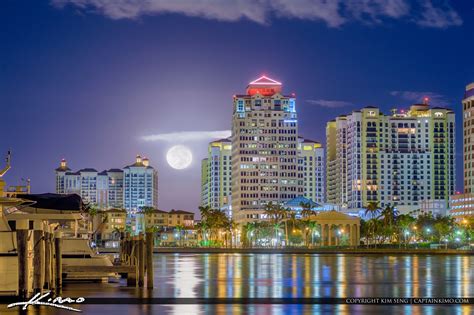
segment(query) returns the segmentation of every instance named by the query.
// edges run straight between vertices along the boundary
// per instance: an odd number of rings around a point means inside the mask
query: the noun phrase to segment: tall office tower
[[[348,201],[347,190],[347,121],[346,116],[340,116],[333,120],[328,122],[326,130],[327,141],[326,152],[326,201],[329,203],[346,206]]]
[[[205,192],[202,204],[204,206],[208,206],[214,209],[229,210],[231,193],[231,154],[232,150],[231,139],[221,139],[209,143],[208,148],[208,157],[203,160],[202,171],[202,177],[203,175],[202,183],[207,186],[201,188],[201,190]]]
[[[281,83],[267,77],[263,76],[248,84],[246,95],[234,95],[233,104],[232,137],[232,206],[233,216],[236,222],[243,223],[263,219],[264,208],[269,202],[281,203],[304,194],[303,180],[299,177],[298,162],[298,126],[294,95],[283,95]]]
[[[367,107],[346,116],[346,123],[339,126],[343,131],[334,126],[334,122],[329,122],[327,127],[328,155],[333,154],[334,149],[329,141],[334,139],[338,133],[346,134],[346,143],[336,143],[336,146],[345,145],[346,155],[339,158],[346,161],[347,177],[345,182],[337,182],[342,176],[335,176],[333,170],[328,169],[328,184],[335,182],[335,186],[347,186],[347,208],[361,208],[373,201],[378,201],[383,206],[390,204],[405,209],[417,209],[421,200],[443,200],[447,205],[450,195],[454,192],[455,178],[455,116],[451,110],[437,107],[431,108],[426,104],[414,104],[407,112],[394,110],[391,115],[383,115],[376,107]],[[344,152],[344,148],[336,148],[336,156]],[[342,194],[335,199],[344,200]]]
[[[70,194],[74,193],[80,195],[85,203],[91,203],[102,209],[115,208],[123,208],[123,171],[119,169],[112,169],[99,172],[92,168],[85,168],[73,173],[64,158],[56,170],[56,193],[63,194]]]
[[[124,206],[128,213],[134,213],[144,206],[149,206],[158,208],[158,173],[153,167],[149,165],[149,161],[147,158],[143,158],[139,155],[137,155],[135,163],[123,168],[124,180]]]
[[[463,145],[464,155],[463,153],[464,161],[464,192],[469,194],[474,193],[474,82],[466,86],[466,89],[462,103],[463,103]]]
[[[298,147],[300,178],[303,178],[304,192],[304,197],[313,201],[320,203],[325,203],[325,188],[326,184],[325,179],[325,170],[324,149],[320,143],[318,142],[306,139],[300,137]]]

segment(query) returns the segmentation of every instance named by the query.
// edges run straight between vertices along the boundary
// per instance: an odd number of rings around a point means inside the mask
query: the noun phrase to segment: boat
[[[97,253],[92,249],[88,240],[81,238],[63,238],[62,250],[63,266],[113,266],[113,256]],[[109,273],[97,272],[91,273],[75,272],[73,273],[63,274],[64,280],[78,280],[107,281],[111,278],[116,278],[119,276],[115,273]]]
[[[18,284],[18,263],[17,240],[16,232],[12,230],[3,214],[4,210],[22,204],[23,200],[16,198],[10,198],[0,197],[0,274],[2,275],[0,278],[0,296],[17,296],[19,291]],[[33,280],[33,241],[30,239],[27,246],[28,250],[28,259],[27,263],[29,272],[27,276],[28,282],[28,292],[32,292]]]

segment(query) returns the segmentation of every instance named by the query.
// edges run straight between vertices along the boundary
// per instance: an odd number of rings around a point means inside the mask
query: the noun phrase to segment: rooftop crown
[[[282,87],[282,83],[268,77],[264,75],[262,75],[262,76],[255,80],[249,83],[247,87],[247,94],[249,95],[260,94],[265,96],[269,96],[273,95],[277,93],[281,93]]]

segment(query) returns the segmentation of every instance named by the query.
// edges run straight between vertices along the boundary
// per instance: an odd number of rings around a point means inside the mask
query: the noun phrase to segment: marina
[[[204,314],[208,312],[224,312],[232,314],[259,314],[270,312],[296,314],[303,312],[333,312],[348,313],[352,311],[376,314],[385,311],[392,311],[400,314],[420,312],[422,306],[410,305],[365,305],[277,304],[273,305],[255,304],[224,304],[218,305],[206,304],[206,299],[221,298],[231,298],[235,301],[244,298],[258,299],[273,298],[333,298],[386,297],[400,298],[413,297],[441,297],[445,296],[468,297],[474,295],[474,287],[470,280],[473,276],[474,257],[462,255],[443,256],[381,255],[359,256],[342,254],[169,254],[153,255],[154,289],[150,290],[127,286],[126,279],[122,279],[115,283],[104,283],[66,282],[63,287],[62,297],[85,297],[85,303],[75,306],[87,314],[114,314],[121,312],[132,314],[163,312],[174,314]],[[424,308],[434,314],[472,314],[472,305],[425,305]],[[58,310],[41,307],[41,314],[64,314]],[[170,304],[145,304],[148,297],[158,298],[161,303],[166,301]],[[1,314],[17,314],[18,310],[0,309]],[[29,308],[28,314],[39,314],[37,309]],[[143,299],[140,305],[137,299]]]

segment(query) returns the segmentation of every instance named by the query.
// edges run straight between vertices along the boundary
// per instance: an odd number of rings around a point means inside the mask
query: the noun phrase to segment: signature
[[[17,306],[23,306],[22,309],[25,310],[31,305],[37,305],[48,306],[71,311],[78,312],[82,312],[82,310],[78,309],[68,306],[62,304],[66,303],[70,304],[73,303],[77,304],[81,303],[85,301],[85,297],[78,297],[77,299],[58,297],[54,298],[50,297],[46,300],[43,300],[51,294],[51,290],[42,295],[39,292],[28,301],[24,302],[18,302],[9,304],[6,308],[11,308]]]

